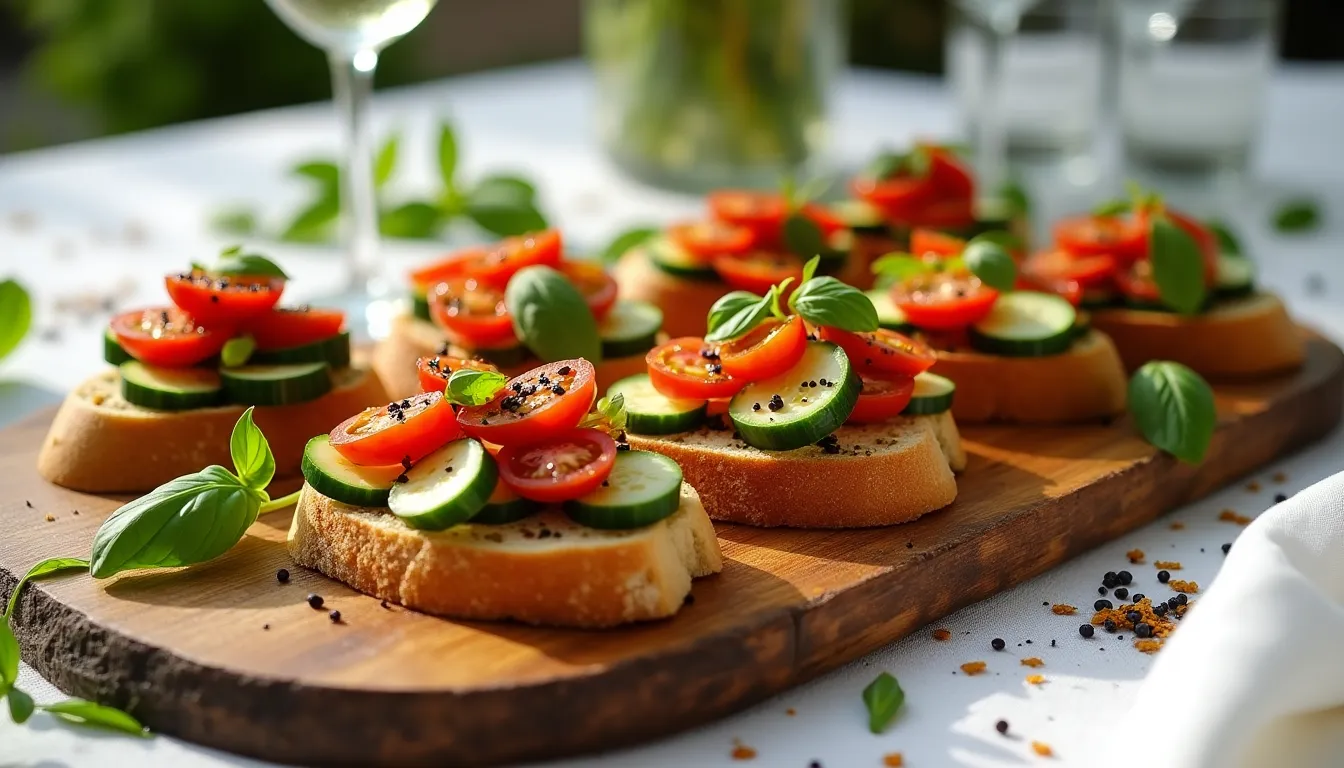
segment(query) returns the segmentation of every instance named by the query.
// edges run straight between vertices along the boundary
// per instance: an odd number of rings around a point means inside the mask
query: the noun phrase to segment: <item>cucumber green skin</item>
[[[602,340],[602,353],[604,361],[633,356],[643,356],[657,344],[656,333],[645,337],[622,340]]]
[[[713,282],[719,280],[718,274],[711,266],[695,266],[670,263],[658,257],[658,247],[646,247],[642,249],[649,260],[658,268],[668,274],[682,279]]]
[[[255,380],[238,377],[235,372],[247,369],[221,369],[221,378],[226,399],[231,403],[259,406],[281,406],[307,402],[318,399],[331,391],[332,387],[330,368],[324,365],[318,366],[314,365],[311,371],[283,380]]]
[[[199,392],[166,391],[141,385],[130,380],[123,374],[121,378],[121,392],[123,399],[132,404],[144,408],[163,411],[181,411],[216,406],[224,402],[224,393],[222,388]],[[132,360],[120,367],[124,369],[124,365],[140,365]]]
[[[844,380],[835,387],[833,396],[826,406],[802,419],[782,424],[754,424],[736,417],[735,413],[740,403],[747,399],[744,392],[734,396],[730,402],[728,414],[743,441],[758,449],[772,451],[787,451],[811,445],[833,432],[846,421],[856,405],[861,389],[861,382],[852,365],[846,359],[846,370]]]
[[[955,391],[937,395],[912,398],[903,411],[903,415],[915,416],[922,415],[935,415],[951,409]]]
[[[329,440],[328,435],[320,435],[313,438],[306,444],[301,463],[301,472],[309,486],[322,495],[342,503],[365,507],[387,507],[390,488],[381,489],[361,488],[347,484],[328,474],[311,456],[310,449],[316,442]]]
[[[979,332],[973,326],[968,328],[968,340],[973,348],[984,353],[1008,357],[1040,357],[1061,354],[1067,351],[1077,336],[1076,326],[1071,326],[1063,332],[1047,338],[1031,340],[1011,340],[987,336]]]
[[[532,353],[524,346],[518,345],[513,347],[493,348],[484,348],[469,350],[471,355],[501,368],[514,367],[532,359]]]
[[[122,348],[114,334],[109,329],[104,332],[104,358],[107,363],[116,366],[120,366],[123,362],[128,362],[134,359],[131,355]]]
[[[697,428],[704,422],[708,403],[693,411],[676,414],[658,414],[636,413],[627,408],[626,412],[627,420],[626,429],[631,433],[639,435],[660,435],[673,434],[691,431]]]
[[[482,448],[481,472],[473,480],[459,495],[445,504],[432,510],[413,514],[394,514],[408,526],[420,530],[438,531],[473,520],[486,506],[498,480],[498,470],[494,459]]]
[[[1218,300],[1242,298],[1255,293],[1256,289],[1254,283],[1247,283],[1242,285],[1217,288],[1215,292],[1215,299]]]
[[[494,525],[505,524],[518,521],[534,514],[540,510],[542,505],[537,502],[520,497],[501,504],[488,503],[474,516],[470,518],[470,522],[475,523]]]
[[[637,504],[611,505],[590,504],[581,499],[565,501],[562,506],[567,515],[580,524],[597,529],[614,530],[638,528],[653,524],[674,514],[680,506],[681,480],[657,497]],[[632,451],[618,455],[617,461],[629,460],[641,452]],[[664,461],[672,462],[659,454],[654,454]]]
[[[423,295],[413,293],[411,297],[412,301],[412,315],[417,318],[426,321],[431,321],[431,316],[427,297]]]
[[[350,335],[348,331],[343,331],[331,338],[309,344],[289,348],[270,350],[258,350],[253,353],[248,362],[252,364],[282,364],[316,362],[326,362],[333,370],[348,367],[351,359]]]

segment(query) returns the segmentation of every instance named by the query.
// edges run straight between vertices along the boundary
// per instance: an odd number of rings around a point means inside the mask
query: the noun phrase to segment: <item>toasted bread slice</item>
[[[416,364],[419,357],[430,357],[440,353],[444,348],[445,340],[441,331],[431,323],[407,314],[394,317],[391,324],[389,336],[378,344],[373,353],[372,367],[392,398],[408,397],[421,391]],[[626,357],[604,360],[595,366],[598,387],[601,392],[620,379],[647,370],[644,354]],[[511,376],[521,374],[541,364],[534,358],[518,365],[502,368],[505,374]],[[471,357],[471,352],[451,346],[448,354],[459,357]]]
[[[682,605],[694,579],[721,571],[722,559],[715,532],[693,487],[683,483],[680,507],[673,515],[650,526],[624,531],[599,530],[579,525],[557,510],[549,510],[517,522],[503,525],[464,524],[433,533],[409,528],[385,509],[362,508],[339,503],[305,486],[299,499],[288,538],[288,548],[296,563],[319,571],[362,592],[415,610],[462,619],[483,620],[510,619],[538,625],[596,628],[672,616]]]
[[[1202,375],[1215,379],[1251,378],[1284,372],[1300,367],[1305,357],[1304,334],[1290,319],[1282,302],[1272,293],[1255,293],[1244,298],[1221,301],[1204,314],[1188,317],[1168,312],[1130,309],[1102,309],[1092,313],[1092,325],[1112,338],[1126,367],[1133,370],[1152,360],[1169,360],[1183,363]]]
[[[951,352],[940,351],[932,371],[950,379],[957,385],[951,412],[961,423],[1003,422],[1029,424],[1063,424],[1105,419],[1123,412],[1126,401],[1127,378],[1115,347],[1104,334],[1091,329],[1062,354],[1040,357],[1007,357],[959,351]]]
[[[785,452],[768,452],[750,447],[733,437],[731,430],[703,428],[694,432],[655,437],[629,434],[629,441],[633,448],[659,452],[679,462],[687,482],[699,489],[707,511],[712,519],[767,527],[840,528],[883,526],[907,522],[952,503],[957,492],[953,471],[963,469],[966,461],[953,417],[947,412],[938,415],[898,419],[879,424],[841,427],[834,433],[839,441],[839,453],[827,453],[817,445]]]
[[[69,394],[56,415],[38,457],[38,472],[50,482],[76,490],[100,493],[138,493],[148,491],[172,479],[212,464],[231,466],[230,433],[245,408],[233,405],[172,412],[151,410],[132,405],[121,397],[119,372],[112,368],[85,381]],[[275,457],[278,477],[298,475],[304,446],[312,436],[323,433],[366,407],[385,404],[389,399],[378,379],[365,369],[352,368],[335,371],[335,388],[318,400],[294,405],[256,408],[253,417],[266,436]]]

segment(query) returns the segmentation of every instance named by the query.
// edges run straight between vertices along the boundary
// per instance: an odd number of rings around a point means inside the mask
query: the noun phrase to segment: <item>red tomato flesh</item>
[[[650,351],[646,356],[651,384],[659,392],[668,398],[706,400],[731,397],[743,388],[747,382],[736,379],[723,372],[718,347],[698,337],[685,337],[672,340]]]
[[[450,404],[440,392],[427,392],[380,407],[369,408],[341,423],[330,432],[330,444],[345,458],[358,465],[376,466],[413,463],[462,435]]]
[[[755,245],[762,247],[778,245],[782,234],[782,225],[787,212],[783,198],[780,194],[746,190],[719,190],[708,195],[708,204],[713,217],[723,222],[745,228],[752,231]]]
[[[1062,249],[1056,249],[1038,252],[1027,259],[1022,268],[1022,274],[1037,282],[1046,284],[1056,281],[1075,281],[1085,288],[1107,286],[1117,269],[1116,259],[1109,255],[1076,256]]]
[[[795,284],[802,279],[804,261],[796,255],[772,251],[756,250],[744,254],[720,256],[712,261],[714,269],[724,281],[733,288],[763,295],[773,286],[793,276]]]
[[[806,348],[807,330],[801,317],[793,315],[782,321],[772,318],[759,325],[741,337],[724,343],[719,348],[720,363],[723,372],[733,378],[749,382],[768,378],[783,373],[796,365],[802,357]]]
[[[285,349],[307,345],[328,339],[338,334],[345,325],[345,314],[338,310],[306,308],[277,308],[248,322],[242,329],[243,333],[252,336],[259,350]]]
[[[280,299],[286,282],[282,279],[267,277],[235,276],[212,276],[200,271],[170,275],[165,278],[166,289],[173,304],[203,324],[235,327],[270,311]]]
[[[751,248],[756,237],[751,229],[716,220],[675,223],[667,229],[667,233],[671,240],[693,256],[706,264],[718,255],[743,253]]]
[[[545,440],[524,445],[505,446],[497,456],[501,480],[521,497],[544,503],[557,503],[581,497],[597,489],[610,475],[617,453],[617,444],[606,433],[593,429],[577,429]]]
[[[1053,230],[1057,246],[1075,256],[1110,256],[1122,263],[1129,263],[1144,257],[1148,249],[1148,225],[1146,215],[1134,216],[1094,216],[1087,215],[1063,219],[1056,223]]]
[[[439,327],[446,331],[451,339],[468,347],[489,346],[500,346],[512,343],[515,339],[511,316],[506,308],[503,289],[485,285],[474,278],[453,278],[438,284],[428,298],[431,316]]]
[[[917,257],[924,257],[928,255],[943,257],[952,257],[961,255],[965,250],[967,241],[961,238],[946,234],[932,229],[917,227],[911,232],[910,241],[910,253]]]
[[[607,315],[617,300],[618,288],[616,281],[600,264],[593,262],[565,262],[559,268],[561,272],[578,290],[583,296],[594,316],[600,321]]]
[[[548,363],[510,380],[492,401],[483,405],[463,407],[458,412],[458,422],[467,434],[482,440],[505,446],[522,445],[544,441],[574,429],[589,411],[596,397],[596,381],[593,365],[582,358]]]
[[[822,327],[820,333],[823,340],[835,343],[844,350],[852,365],[862,373],[913,376],[930,368],[936,361],[936,353],[924,343],[887,329],[864,333],[853,333],[830,327]]]
[[[906,315],[909,322],[917,327],[932,330],[949,330],[972,325],[988,315],[998,297],[998,292],[983,285],[979,279],[967,274],[941,273],[917,277],[898,284],[892,289],[892,300]]]
[[[465,369],[498,372],[496,366],[484,361],[454,357],[445,355],[432,356],[417,359],[417,372],[422,392],[445,392],[448,380],[454,371]]]
[[[169,368],[190,367],[206,360],[219,353],[230,336],[230,332],[213,332],[198,324],[186,313],[174,307],[161,307],[126,312],[114,317],[109,325],[122,348],[135,359],[150,365]]]
[[[863,424],[887,421],[900,415],[912,398],[914,387],[914,378],[908,375],[881,375],[870,373],[861,373],[860,377],[862,389],[856,405],[847,420],[848,423]]]

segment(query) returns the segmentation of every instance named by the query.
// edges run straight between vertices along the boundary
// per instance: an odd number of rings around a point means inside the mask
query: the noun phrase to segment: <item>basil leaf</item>
[[[482,200],[473,196],[466,204],[466,213],[478,226],[487,231],[500,236],[514,236],[547,229],[547,220],[531,203],[520,203],[515,201]]]
[[[787,250],[805,259],[809,259],[813,256],[821,254],[825,249],[825,240],[820,228],[817,224],[804,214],[795,211],[787,217],[783,224],[783,241]]]
[[[713,335],[718,329],[741,311],[756,304],[761,301],[761,297],[747,291],[736,290],[728,293],[719,298],[712,306],[707,318],[707,339],[714,340]]]
[[[35,708],[35,704],[30,696],[17,688],[10,688],[6,695],[7,701],[12,721],[17,724],[22,724],[30,718]]]
[[[245,486],[262,492],[275,476],[276,464],[272,451],[266,438],[261,429],[255,425],[253,418],[254,407],[248,407],[237,421],[232,431],[230,441],[230,452],[237,476]]]
[[[908,165],[907,155],[885,151],[876,156],[864,169],[861,175],[880,181],[899,175]]]
[[[0,360],[16,349],[30,328],[32,316],[31,300],[26,290],[18,283],[10,279],[0,281]]]
[[[443,214],[439,207],[422,201],[412,201],[381,213],[379,219],[379,229],[381,234],[391,237],[414,239],[433,239],[438,235],[443,223]]]
[[[447,383],[445,395],[453,404],[468,406],[479,406],[490,402],[507,383],[508,378],[499,372],[462,368],[452,373]]]
[[[1032,203],[1024,186],[1015,181],[1008,181],[1000,190],[999,195],[1007,205],[1010,216],[1021,217],[1029,216],[1032,210]]]
[[[786,294],[787,289],[794,282],[794,278],[791,276],[785,278],[782,282],[772,287],[771,294],[772,294],[771,313],[777,318],[782,321],[786,319],[786,316],[781,305],[781,300]]]
[[[1219,246],[1220,254],[1240,256],[1244,253],[1239,239],[1233,231],[1223,222],[1216,220],[1206,221],[1206,226],[1216,236]]]
[[[1273,223],[1276,230],[1282,233],[1299,233],[1316,229],[1320,225],[1321,219],[1319,207],[1313,200],[1302,199],[1287,202],[1278,208],[1274,216]]]
[[[325,190],[329,190],[335,193],[339,188],[340,170],[336,164],[326,161],[309,161],[295,166],[292,170],[293,174],[316,180]]]
[[[1014,288],[1017,277],[1016,263],[1008,253],[999,244],[986,240],[975,238],[968,243],[963,253],[964,262],[971,272],[985,284],[999,291],[1010,291]]]
[[[1150,226],[1149,239],[1149,250],[1154,280],[1163,303],[1182,314],[1191,315],[1197,314],[1203,307],[1207,296],[1203,258],[1198,245],[1188,233],[1164,216],[1153,216]]]
[[[794,293],[789,303],[796,312],[812,324],[832,327],[851,332],[865,332],[877,330],[879,326],[877,312],[870,299],[856,288],[841,282],[834,277],[826,276],[808,281]]]
[[[615,237],[602,253],[601,260],[605,263],[610,264],[616,262],[627,252],[633,248],[642,244],[659,234],[660,230],[652,227],[638,227],[626,231]]]
[[[437,148],[437,159],[440,178],[445,188],[451,190],[456,188],[454,178],[458,161],[458,149],[454,130],[449,123],[445,122],[440,124],[440,130]]]
[[[265,257],[258,254],[250,254],[240,253],[241,249],[236,246],[230,252],[226,251],[218,262],[210,271],[215,274],[224,275],[239,275],[272,277],[282,279],[288,279],[287,275],[276,263]]]
[[[281,235],[282,240],[300,242],[322,242],[331,238],[335,223],[339,217],[340,209],[338,194],[334,190],[329,194],[324,194],[311,204],[297,213]]]
[[[595,364],[601,361],[601,343],[595,318],[580,292],[559,271],[540,265],[523,268],[509,281],[505,293],[505,303],[512,316],[514,329],[519,339],[544,362],[584,357]]]
[[[1008,251],[1020,251],[1024,250],[1024,244],[1021,238],[1009,232],[1002,230],[991,230],[975,236],[974,241],[990,242],[998,245]]]
[[[220,210],[213,214],[210,219],[210,227],[220,233],[239,236],[246,236],[254,234],[258,227],[256,214],[250,209],[240,207]]]
[[[1150,443],[1188,463],[1197,463],[1203,459],[1209,446],[1216,423],[1216,410],[1213,392],[1207,382],[1190,368],[1171,361],[1152,361],[1141,367],[1131,378],[1128,388],[1129,409],[1139,430]]]
[[[765,296],[758,299],[753,303],[741,306],[729,317],[716,325],[705,337],[705,341],[716,342],[728,341],[742,336],[760,324],[772,314],[776,293],[774,286]],[[743,294],[747,292],[732,292],[736,294]],[[714,306],[718,306],[723,299]]]
[[[896,678],[886,672],[882,672],[863,690],[862,697],[869,714],[869,728],[872,733],[880,735],[893,719],[904,702],[905,695]]]
[[[267,500],[265,493],[251,488],[222,467],[213,464],[200,471],[177,478],[114,511],[98,529],[93,540],[91,573],[94,578],[105,578],[126,570],[188,565],[207,561],[221,555],[237,543],[257,517],[261,504]]]
[[[20,649],[7,617],[0,622],[0,692],[7,692],[16,684],[20,657]]]
[[[28,572],[19,580],[10,596],[3,618],[7,619],[12,616],[16,608],[21,592],[29,581],[62,571],[78,568],[89,568],[89,561],[77,558],[51,558],[39,562],[30,568]]]
[[[481,178],[476,184],[471,194],[471,198],[498,201],[512,201],[520,205],[529,205],[534,203],[536,198],[536,191],[532,183],[518,176],[503,174],[497,174]]]
[[[222,348],[220,355],[221,362],[224,367],[236,367],[244,365],[256,348],[255,340],[250,336],[242,336],[229,339]]]
[[[613,430],[624,431],[627,423],[627,415],[623,395],[619,393],[611,397],[604,397],[598,400],[596,407],[597,411],[607,422]]]
[[[908,253],[891,253],[880,257],[871,264],[871,271],[877,275],[891,277],[897,282],[902,282],[908,279],[931,273],[936,270],[932,265]]]
[[[1099,217],[1114,217],[1133,211],[1133,204],[1131,200],[1127,199],[1114,199],[1099,204],[1092,209],[1092,215]]]
[[[75,724],[100,727],[136,736],[146,737],[150,734],[141,723],[129,714],[118,709],[79,699],[72,699],[50,705],[39,706],[39,709],[67,722]]]
[[[820,263],[821,256],[817,255],[810,258],[804,265],[800,286],[813,278]]]
[[[375,187],[380,189],[391,178],[397,164],[400,139],[399,135],[393,134],[384,143],[375,157],[373,175]]]

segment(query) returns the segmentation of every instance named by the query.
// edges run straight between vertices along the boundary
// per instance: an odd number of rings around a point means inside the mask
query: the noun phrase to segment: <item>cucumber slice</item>
[[[320,341],[300,346],[270,350],[255,350],[248,360],[249,364],[258,365],[291,364],[295,363],[326,362],[333,370],[349,367],[351,358],[350,335],[348,331],[342,331],[336,335]]]
[[[931,415],[941,413],[951,408],[955,391],[955,382],[942,376],[925,371],[913,377],[915,385],[911,400],[902,413],[906,415]]]
[[[414,289],[411,294],[411,303],[412,315],[417,318],[426,321],[432,321],[429,306],[427,295]]]
[[[329,444],[329,435],[324,434],[311,438],[306,445],[301,463],[301,471],[307,483],[318,493],[342,503],[366,507],[387,507],[389,492],[396,480],[405,471],[401,465],[367,467],[353,464]]]
[[[682,471],[675,461],[657,453],[631,450],[618,453],[610,475],[601,487],[581,498],[564,502],[563,509],[574,520],[580,524],[599,529],[630,529],[650,525],[675,513],[680,505]]]
[[[208,407],[219,404],[224,398],[219,374],[213,370],[197,368],[173,369],[152,367],[133,360],[119,365],[122,397],[129,403],[145,408],[167,411],[177,411]]]
[[[988,316],[970,328],[968,336],[971,346],[980,351],[992,354],[1024,357],[1053,355],[1067,351],[1074,338],[1073,330],[1077,320],[1077,313],[1070,303],[1057,295],[1028,291],[1019,291],[1001,295],[995,303]]]
[[[282,365],[253,365],[221,369],[220,374],[226,398],[230,402],[243,405],[276,406],[307,402],[320,398],[332,389],[330,369],[325,363],[298,363]]]
[[[649,239],[645,246],[645,250],[653,264],[667,273],[680,278],[694,280],[717,281],[719,276],[712,267],[698,260],[663,235]]]
[[[520,497],[502,481],[497,481],[495,488],[485,506],[471,519],[471,523],[492,524],[504,524],[518,521],[535,513],[543,506],[537,502]]]
[[[875,289],[864,292],[870,300],[877,312],[880,327],[904,333],[914,330],[914,326],[909,323],[903,311],[895,305],[891,298],[890,290],[882,289]]]
[[[104,359],[108,363],[115,366],[119,366],[123,363],[135,360],[120,344],[114,333],[109,328],[104,331]]]
[[[859,379],[843,350],[829,342],[808,342],[802,358],[793,368],[778,376],[751,383],[730,400],[728,413],[743,441],[762,450],[785,451],[811,445],[832,432],[846,420],[856,404],[861,388]]]
[[[1254,264],[1248,259],[1223,253],[1219,256],[1217,272],[1216,293],[1218,298],[1233,298],[1248,295],[1254,291]]]
[[[850,199],[831,204],[831,211],[852,231],[859,234],[867,234],[884,235],[889,232],[889,227],[885,218],[880,209],[864,200],[856,199]]]
[[[520,343],[512,346],[502,347],[482,347],[469,350],[471,356],[492,364],[500,368],[510,368],[520,365],[533,357],[531,351]]]
[[[394,485],[389,494],[388,508],[409,527],[425,530],[440,530],[470,520],[485,507],[495,488],[498,477],[496,463],[477,440],[463,437],[451,442],[423,459],[406,473],[406,481]]]
[[[633,434],[652,435],[671,434],[693,430],[703,422],[708,402],[701,400],[669,399],[654,389],[647,374],[637,374],[617,381],[608,389],[608,397],[622,394],[627,418],[627,430]]]
[[[656,337],[662,325],[663,315],[659,308],[646,302],[622,300],[617,302],[598,327],[602,345],[602,352],[604,360],[645,354],[656,345]]]

